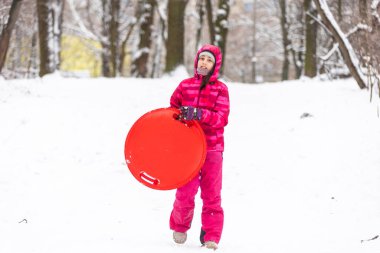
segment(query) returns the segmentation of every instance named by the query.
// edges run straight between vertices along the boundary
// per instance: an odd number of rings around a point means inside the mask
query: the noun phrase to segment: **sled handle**
[[[143,171],[141,171],[139,177],[140,175],[140,177],[143,181],[152,185],[158,185],[160,183],[159,179],[155,178],[151,176],[147,173]]]
[[[173,118],[176,120],[181,120],[180,116],[181,115],[177,113],[173,113]]]
[[[182,119],[179,114],[175,113],[174,112],[173,117],[174,119],[182,123],[188,127],[190,127],[194,125],[193,121],[191,119],[190,121]]]

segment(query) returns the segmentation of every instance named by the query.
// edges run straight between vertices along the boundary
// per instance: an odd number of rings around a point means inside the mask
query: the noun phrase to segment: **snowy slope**
[[[136,181],[129,172],[124,160],[123,151],[126,134],[136,119],[149,110],[168,106],[169,97],[180,80],[187,76],[182,74],[158,79],[65,79],[55,76],[34,80],[0,81],[0,252],[8,253],[151,252],[163,253],[210,251],[200,247],[198,239],[200,227],[200,201],[198,196],[195,218],[185,246],[172,243],[168,222],[175,191],[153,191]],[[229,83],[231,106],[230,124],[226,127],[226,146],[224,165],[223,205],[225,212],[225,228],[218,252],[303,253],[380,253],[380,238],[369,240],[380,234],[380,120],[377,115],[378,104],[369,102],[369,91],[360,91],[352,80],[329,82],[319,82],[314,79],[265,85],[248,85]]]

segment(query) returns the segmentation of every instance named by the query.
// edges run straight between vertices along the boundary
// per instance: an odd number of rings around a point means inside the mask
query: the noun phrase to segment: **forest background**
[[[199,233],[201,226],[201,199],[197,198],[194,222],[185,245],[175,245],[166,221],[172,207],[175,191],[154,191],[141,185],[128,171],[123,151],[128,130],[142,113],[167,105],[168,99],[179,82],[193,73],[195,51],[204,43],[216,44],[223,49],[224,61],[222,77],[227,83],[233,105],[226,133],[226,148],[224,156],[223,207],[227,216],[219,252],[258,252],[327,253],[380,253],[380,183],[380,137],[379,60],[380,0],[135,0],[0,0],[0,238],[0,252],[37,252],[42,253],[93,252],[200,252]],[[370,104],[366,99],[370,96],[375,101]]]
[[[190,74],[192,71],[195,52],[204,42],[220,46],[223,52],[224,60],[222,75],[225,80],[246,83],[259,83],[319,76],[323,78],[334,79],[353,76],[361,88],[379,88],[380,67],[379,60],[380,0],[273,0],[267,1],[247,0],[68,0],[0,0],[0,74],[4,79],[25,78],[32,78],[59,71],[63,76],[86,77],[130,77],[155,78],[172,71],[177,67],[184,65]]]

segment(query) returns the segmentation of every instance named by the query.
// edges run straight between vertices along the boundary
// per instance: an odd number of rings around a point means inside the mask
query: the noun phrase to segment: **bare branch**
[[[324,61],[326,61],[339,49],[339,45],[338,43],[334,43],[333,47],[332,47],[328,53],[324,56],[318,57]]]
[[[346,35],[346,37],[348,37],[352,35],[357,32],[362,30],[367,31],[370,33],[372,32],[372,28],[366,24],[360,23],[358,24],[353,28],[351,29],[350,30]]]

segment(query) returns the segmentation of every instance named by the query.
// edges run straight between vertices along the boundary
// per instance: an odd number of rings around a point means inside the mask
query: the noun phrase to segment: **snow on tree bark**
[[[228,18],[230,10],[230,0],[219,0],[218,9],[216,13],[215,30],[215,45],[219,46],[221,50],[223,58],[224,59],[226,52],[227,37],[228,31]],[[223,64],[220,71],[221,75],[223,72]],[[224,62],[223,60],[222,63]]]
[[[61,52],[60,44],[62,31],[63,7],[64,1],[56,0],[47,1],[41,0],[37,0],[38,25],[39,29],[40,55],[40,71],[39,75],[43,76],[47,74],[52,73],[57,70],[59,70],[60,64],[60,50]]]
[[[167,40],[168,34],[167,29],[167,25],[168,18],[166,14],[167,10],[167,5],[168,5],[167,1],[169,0],[163,0],[161,1],[157,1],[157,9],[156,7],[159,16],[161,29],[162,38],[165,42]]]
[[[119,64],[119,51],[120,47],[119,38],[119,32],[120,4],[120,0],[112,0],[111,3],[111,13],[110,34],[110,45],[111,55],[112,75],[113,77],[117,76],[117,72]]]
[[[284,57],[282,71],[282,80],[288,80],[289,78],[289,53],[290,49],[289,47],[291,43],[289,39],[288,31],[289,27],[288,21],[287,20],[286,7],[287,5],[286,0],[279,0],[279,2],[281,14],[280,20],[282,33],[282,42],[284,53]]]
[[[52,60],[53,70],[59,70],[60,66],[60,62],[61,42],[62,29],[63,17],[63,9],[64,1],[58,0],[53,0],[51,3],[52,27],[53,38],[52,41],[52,55],[51,53]]]
[[[146,0],[148,1],[141,2],[138,7],[141,14],[139,28],[140,26],[139,33],[139,41],[137,50],[134,54],[132,60],[131,72],[132,76],[139,77],[148,77],[148,61],[150,53],[150,49],[152,40],[152,30],[154,14],[155,4],[154,0]]]
[[[304,13],[304,9],[302,8],[303,4],[301,1],[289,1],[287,5],[288,10],[287,17],[289,26],[288,29],[289,34],[288,34],[291,45],[290,44],[290,49],[292,60],[294,66],[295,72],[295,76],[297,79],[301,77],[303,69],[304,63],[304,46],[305,30],[304,19],[303,17]]]
[[[350,43],[344,34],[335,20],[325,0],[314,0],[318,10],[319,14],[322,18],[323,22],[332,34],[335,40],[338,42],[341,53],[344,60],[352,75],[358,84],[361,89],[367,88],[365,78],[360,68],[359,61]]]
[[[101,40],[102,50],[101,54],[102,62],[102,75],[106,77],[111,77],[113,76],[111,62],[112,62],[111,58],[112,52],[111,54],[111,49],[110,32],[112,15],[111,10],[111,5],[109,1],[107,0],[102,0],[102,8],[103,12],[102,17],[102,33]]]
[[[166,12],[167,4],[167,0],[160,1],[156,1],[156,7],[155,9],[158,15],[159,23],[158,21],[157,27],[154,31],[152,36],[154,45],[151,46],[153,54],[153,60],[152,68],[150,76],[153,78],[158,78],[163,71],[164,65],[162,62],[162,55],[164,55],[165,49],[165,45],[167,37],[167,19]]]

